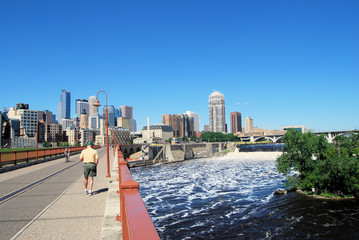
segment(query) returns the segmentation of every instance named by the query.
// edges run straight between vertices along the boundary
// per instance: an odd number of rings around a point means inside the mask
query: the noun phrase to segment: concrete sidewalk
[[[107,160],[106,153],[101,155],[97,171],[97,176],[94,181],[94,186],[93,188],[94,194],[91,196],[84,194],[83,175],[77,180],[61,195],[49,205],[18,233],[13,239],[23,240],[34,239],[44,240],[55,239],[92,239],[96,240],[101,239],[122,239],[122,233],[121,222],[115,220],[116,216],[120,214],[120,200],[118,192],[117,194],[118,186],[117,159],[113,159],[111,149],[110,152],[110,169],[112,169],[110,178],[106,178],[107,172]],[[79,154],[70,159],[78,160]]]

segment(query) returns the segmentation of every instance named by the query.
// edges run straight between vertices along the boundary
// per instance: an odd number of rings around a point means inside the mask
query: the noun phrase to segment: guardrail
[[[19,151],[15,150],[7,152],[0,152],[0,167],[1,167],[8,164],[13,164],[15,165],[20,162],[27,162],[27,163],[31,160],[37,159],[36,158],[36,150],[32,150],[24,149],[26,150]],[[42,158],[42,159],[55,157],[59,156],[64,155],[64,151],[67,147],[63,147],[61,148],[41,149],[37,151],[38,157],[38,159]],[[86,148],[87,147],[69,147],[69,151],[71,155],[71,153],[76,153]],[[94,148],[98,148],[101,146],[94,146]]]
[[[119,179],[120,207],[120,212],[121,214],[120,219],[122,222],[122,235],[124,240],[144,240],[142,239],[151,240],[158,240],[160,239],[147,210],[147,209],[139,193],[139,184],[133,180],[126,161],[125,162],[124,157],[120,149],[118,149],[118,167]]]

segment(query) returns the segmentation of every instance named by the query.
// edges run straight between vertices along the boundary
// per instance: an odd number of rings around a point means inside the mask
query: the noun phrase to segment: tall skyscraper
[[[128,129],[132,128],[131,127],[131,119],[124,117],[118,117],[117,120],[117,126],[120,127]]]
[[[125,106],[120,106],[119,111],[119,117],[122,117],[129,118],[131,123],[131,132],[133,132],[137,131],[137,124],[135,119],[133,119],[133,107],[131,106],[123,105]]]
[[[89,128],[93,130],[97,130],[100,129],[101,125],[101,119],[104,119],[104,116],[102,116],[97,113],[98,114],[93,115],[89,117]]]
[[[58,105],[58,118],[60,123],[62,123],[62,120],[65,119],[70,119],[71,111],[71,92],[64,89],[62,89],[62,92],[60,97],[60,101]]]
[[[123,117],[131,119],[133,118],[133,107],[131,106],[123,105],[125,106],[120,106],[121,112],[121,117]]]
[[[76,99],[76,113],[79,117],[80,116],[85,113],[88,117],[89,113],[89,104],[88,100],[84,99]]]
[[[106,117],[106,108],[108,109],[108,126],[110,127],[114,127],[115,125],[115,107],[113,105],[109,105],[108,108],[106,107],[108,106],[104,106],[103,109],[103,116]]]
[[[86,112],[84,108],[83,111],[81,115],[80,116],[80,128],[88,128],[88,124],[89,120],[88,115],[87,116]]]
[[[253,127],[253,118],[252,120],[250,116],[247,116],[245,119],[245,133],[251,132],[250,131]]]
[[[200,132],[200,115],[195,113],[191,111],[186,111],[186,113],[184,114],[188,115],[188,116],[193,118],[194,124],[194,131],[198,133]]]
[[[223,94],[219,92],[213,92],[209,97],[209,121],[210,131],[215,132],[226,132],[225,110],[225,103]]]
[[[240,113],[236,111],[237,112],[232,112],[230,113],[231,123],[231,133],[233,133],[242,132],[242,126],[241,117],[241,113]]]
[[[88,100],[89,106],[89,111],[88,113],[89,117],[97,114],[98,112],[98,107],[94,106],[95,100],[96,100],[96,96],[90,96]]]
[[[136,132],[137,130],[137,123],[135,119],[131,119],[130,122],[131,128],[131,132]]]
[[[164,124],[172,127],[173,131],[173,136],[176,137],[188,137],[188,138],[195,134],[194,127],[194,123],[193,118],[185,114],[165,114],[163,115],[162,116],[162,124]]]
[[[118,117],[123,117],[121,116],[120,115],[121,110],[119,109],[115,109],[115,116],[116,120]]]
[[[54,116],[52,112],[47,110],[43,111],[38,111],[38,119],[39,121],[43,121],[47,123],[47,124],[55,122],[54,120]]]

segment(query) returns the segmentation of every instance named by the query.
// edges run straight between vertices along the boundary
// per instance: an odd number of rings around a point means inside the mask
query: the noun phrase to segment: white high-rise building
[[[193,118],[194,124],[194,131],[197,133],[201,132],[200,131],[200,115],[195,113],[195,112],[190,111],[186,111],[186,113],[184,114],[188,115],[188,116]]]
[[[63,119],[62,123],[63,129],[70,129],[75,128],[75,121],[72,119]]]
[[[245,119],[245,125],[244,129],[245,133],[249,133],[252,128],[253,130],[253,118],[252,120],[250,116],[247,116]]]
[[[89,111],[88,113],[89,117],[90,117],[97,114],[98,112],[98,107],[94,106],[95,100],[96,100],[96,96],[90,96],[88,100],[89,107]]]
[[[219,92],[215,91],[209,97],[209,123],[210,131],[215,132],[226,132],[225,110],[225,103],[223,94]]]
[[[85,99],[77,99],[76,102],[76,113],[79,117],[80,116],[85,113],[87,115],[89,115],[89,102]]]
[[[29,108],[20,108],[22,109],[11,107],[9,111],[8,112],[8,118],[11,119],[18,119],[20,122],[20,136],[28,138],[32,138],[36,137],[36,132],[38,120],[38,111],[32,110],[27,109]]]
[[[99,115],[98,113],[89,117],[89,128],[93,130],[99,130],[101,126],[101,119],[103,119],[106,117]]]

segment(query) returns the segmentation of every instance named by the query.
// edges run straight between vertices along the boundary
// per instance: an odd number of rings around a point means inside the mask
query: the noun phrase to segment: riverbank
[[[282,152],[230,152],[226,154],[216,158],[222,159],[226,159],[244,161],[275,161],[281,154],[282,156]]]
[[[311,198],[319,199],[330,200],[350,200],[357,199],[356,197],[352,196],[341,197],[339,196],[326,196],[314,194],[310,194],[300,189],[297,189],[296,192],[297,193],[305,196]]]

